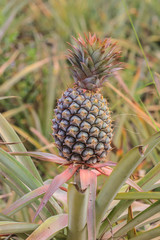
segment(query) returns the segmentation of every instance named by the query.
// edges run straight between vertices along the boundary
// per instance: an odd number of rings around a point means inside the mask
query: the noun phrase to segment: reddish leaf
[[[14,213],[14,212],[16,208],[18,212],[20,206],[23,205],[23,207],[30,203],[32,199],[36,198],[36,197],[40,196],[46,192],[48,190],[49,186],[50,185],[45,185],[43,186],[42,186],[28,193],[16,201],[8,207],[3,212],[3,214],[7,215],[11,216],[10,215]]]
[[[90,170],[93,172],[98,176],[102,175],[101,174],[98,170],[94,169]]]
[[[77,165],[75,166],[72,165],[70,166],[63,172],[55,177],[52,181],[48,189],[43,198],[39,207],[38,208],[33,220],[33,222],[38,215],[42,209],[46,204],[55,191],[63,184],[71,178],[80,166],[81,165]]]
[[[80,169],[80,176],[81,186],[82,190],[83,190],[87,189],[90,184],[90,170]]]
[[[68,188],[66,188],[62,186],[59,188],[65,192],[69,191],[66,189]]]
[[[89,199],[88,208],[87,218],[88,234],[88,240],[96,240],[96,225],[95,218],[96,220],[95,211],[95,202],[96,198],[97,180],[97,175],[92,171],[88,170],[80,169],[80,175],[81,185],[82,189],[86,189],[89,185],[90,187]]]
[[[87,164],[92,168],[99,168],[107,166],[116,166],[117,164],[117,163],[110,161],[106,161],[108,162],[93,164],[95,165]]]
[[[62,229],[66,227],[67,227],[68,223],[68,215],[66,214],[58,214],[60,215],[56,215],[49,218],[44,222],[33,232],[31,234],[27,239],[28,240],[42,240],[53,239],[54,236]]]
[[[4,210],[1,212],[4,214],[10,216],[24,207],[34,201],[35,198],[39,197],[47,191],[49,187],[49,184],[46,184],[26,194],[19,199],[13,203],[8,207]],[[63,205],[67,205],[67,190],[66,188],[61,186],[60,189],[57,189],[54,194],[54,198],[61,202]],[[4,196],[5,197],[7,194],[4,195]]]
[[[12,152],[9,154],[14,155],[28,155],[40,160],[50,162],[61,164],[66,165],[71,164],[68,161],[62,158],[50,153],[38,152]]]
[[[113,169],[112,169],[109,167],[103,167],[102,169],[98,168],[95,169],[100,172],[100,173],[105,175],[108,176],[112,173]],[[129,178],[126,180],[126,183],[138,191],[143,192],[142,188],[141,188],[133,181]]]
[[[140,192],[143,192],[142,188],[139,187],[141,186],[139,186],[133,181],[129,178],[126,180],[126,183],[135,189]]]
[[[98,171],[102,174],[107,175],[105,176],[110,176],[111,172],[112,174],[113,169],[109,167],[102,167],[102,169],[98,168],[95,169]]]

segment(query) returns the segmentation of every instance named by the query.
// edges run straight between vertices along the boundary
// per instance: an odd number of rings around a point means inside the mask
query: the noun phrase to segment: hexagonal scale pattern
[[[107,102],[100,93],[89,91],[77,87],[73,88],[70,88],[65,91],[62,97],[58,101],[57,107],[55,110],[55,118],[52,120],[53,124],[53,136],[54,136],[56,145],[58,148],[61,156],[65,158],[69,161],[77,161],[79,162],[84,161],[93,164],[102,160],[106,157],[107,153],[111,148],[110,144],[112,137],[112,127],[110,113]]]

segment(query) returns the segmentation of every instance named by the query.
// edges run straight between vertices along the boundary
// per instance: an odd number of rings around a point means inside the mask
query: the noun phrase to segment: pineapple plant
[[[27,151],[17,135],[4,117],[0,113],[0,134],[4,141],[5,149],[0,148],[0,159],[1,173],[0,180],[13,189],[19,198],[9,206],[6,203],[6,207],[0,215],[0,238],[5,239],[16,236],[16,239],[39,240],[59,239],[68,240],[82,240],[129,239],[137,240],[142,239],[149,240],[160,236],[160,228],[158,224],[156,215],[160,208],[160,196],[159,191],[155,192],[159,183],[159,172],[160,166],[159,162],[143,177],[135,182],[129,178],[136,168],[160,142],[160,132],[156,133],[143,143],[143,145],[139,145],[132,149],[122,157],[118,163],[108,161],[102,162],[111,148],[112,132],[112,123],[107,101],[100,92],[101,88],[107,80],[113,73],[121,68],[118,59],[121,53],[116,50],[116,44],[113,44],[108,38],[102,41],[94,35],[89,34],[89,37],[75,39],[76,46],[72,46],[72,50],[69,50],[68,59],[71,63],[71,71],[75,80],[75,85],[65,91],[58,103],[53,121],[53,134],[57,146],[62,157],[57,156],[53,154],[44,152],[31,152]],[[41,160],[59,164],[65,166],[65,170],[58,174],[50,181],[43,182],[33,162],[31,157]],[[103,186],[99,190],[97,195],[97,177],[102,174],[108,176]],[[31,217],[37,222],[28,222],[30,215],[26,218],[23,213],[27,214],[25,207],[32,208]],[[136,199],[146,200],[138,206],[134,209],[133,205]],[[154,223],[153,228],[147,231],[143,232],[143,226],[148,225]],[[74,176],[74,182],[66,183]],[[118,203],[112,202],[119,199]],[[22,215],[17,214],[21,210]],[[40,219],[36,220],[38,214]],[[110,166],[116,167],[113,170]],[[128,214],[125,213],[128,207]],[[39,202],[43,194],[43,199]],[[146,222],[147,218],[150,222]],[[7,145],[10,145],[7,150]]]
[[[118,60],[120,53],[116,48],[116,43],[111,43],[110,39],[106,38],[102,41],[94,34],[94,35],[89,34],[88,38],[86,34],[84,39],[79,35],[78,39],[73,38],[77,45],[71,45],[72,49],[67,56],[68,59],[71,64],[70,68],[75,81],[75,84],[73,88],[69,88],[64,92],[62,97],[58,100],[58,104],[55,110],[55,117],[53,120],[53,135],[55,139],[56,146],[58,147],[60,155],[69,161],[94,164],[101,161],[106,158],[107,152],[111,149],[112,129],[112,123],[109,108],[106,100],[100,92],[100,90],[109,77],[116,71],[120,69],[120,64]]]

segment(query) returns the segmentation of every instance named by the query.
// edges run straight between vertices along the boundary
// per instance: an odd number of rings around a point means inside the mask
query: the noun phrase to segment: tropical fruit
[[[83,39],[80,35],[78,39],[74,39],[76,44],[71,46],[72,48],[67,56],[71,64],[70,68],[75,81],[73,88],[69,88],[64,92],[62,96],[58,101],[57,107],[55,110],[55,117],[53,120],[53,135],[55,139],[55,142],[59,150],[60,155],[70,161],[80,162],[95,163],[104,160],[108,152],[111,148],[110,144],[112,137],[112,123],[107,101],[100,92],[101,87],[114,72],[120,69],[120,64],[118,61],[120,54],[115,43],[111,43],[110,39],[106,38],[102,41],[95,35],[90,34]]]

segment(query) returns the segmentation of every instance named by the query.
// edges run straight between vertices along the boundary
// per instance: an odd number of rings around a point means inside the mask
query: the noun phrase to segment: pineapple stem
[[[68,188],[68,233],[67,240],[86,240],[88,239],[87,228],[87,211],[89,195],[89,188],[87,189],[83,192],[78,190],[76,185],[70,184]],[[78,179],[78,175],[76,178]]]

